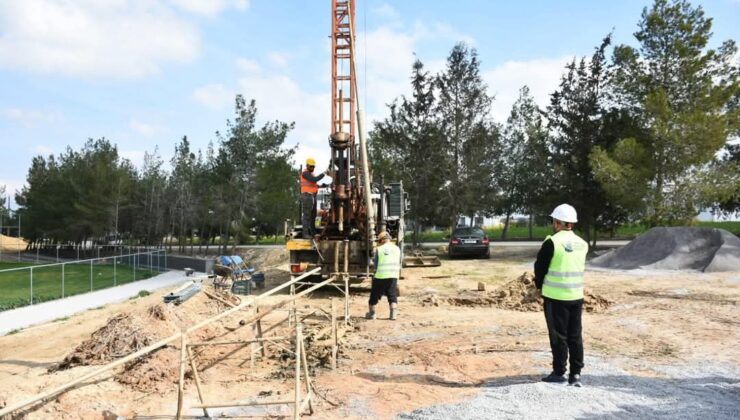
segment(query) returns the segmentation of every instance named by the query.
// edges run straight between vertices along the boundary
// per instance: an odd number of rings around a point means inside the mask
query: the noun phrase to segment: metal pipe
[[[348,275],[349,261],[349,240],[345,238],[344,243],[344,257],[343,255],[344,260],[344,264],[343,271],[345,275]]]
[[[339,232],[343,232],[344,222],[344,204],[342,201],[339,206],[339,223],[338,228]]]
[[[364,130],[364,115],[360,106],[360,101],[356,101],[357,109],[357,126],[360,142],[360,151],[362,164],[364,193],[365,199],[367,219],[367,248],[369,256],[372,249],[371,245],[374,240],[375,223],[372,205],[372,201],[370,181],[370,172],[367,148],[366,138]],[[356,70],[354,40],[354,23],[351,17],[348,19],[349,25],[350,35],[352,39],[350,43],[350,56],[351,74],[356,75]],[[358,98],[358,90],[356,76],[352,83],[354,91],[354,98]],[[353,7],[352,1],[348,0],[348,7]]]
[[[334,273],[338,273],[339,271],[339,243],[340,245],[339,241],[335,242],[334,253]]]

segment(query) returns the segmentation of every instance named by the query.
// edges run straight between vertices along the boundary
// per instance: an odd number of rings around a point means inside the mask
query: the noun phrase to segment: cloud
[[[278,52],[272,52],[268,54],[268,59],[271,63],[273,65],[277,67],[281,67],[282,68],[287,66],[289,59],[288,55],[284,53]]]
[[[249,0],[169,0],[170,3],[179,8],[187,12],[211,17],[216,15],[229,8],[233,8],[240,11],[246,11],[249,7]]]
[[[119,155],[123,158],[128,159],[135,167],[140,168],[143,166],[144,158],[146,152],[141,150],[120,150]]]
[[[277,74],[256,75],[248,73],[237,81],[237,92],[243,94],[247,100],[256,99],[259,120],[279,120],[285,122],[295,122],[295,128],[289,135],[287,146],[293,146],[299,142],[300,146],[296,158],[300,164],[308,156],[316,157],[318,166],[322,167],[328,164],[327,140],[330,126],[329,120],[330,100],[329,92],[315,93],[304,90],[296,81],[285,75]]]
[[[201,46],[200,34],[197,27],[177,15],[172,8],[163,3],[120,0],[81,0],[73,2],[61,0],[26,0],[0,2],[0,68],[83,77],[136,78],[160,73],[162,66],[171,63],[187,63],[197,59]]]
[[[400,13],[393,7],[387,3],[382,3],[372,8],[371,12],[376,15],[380,18],[389,21],[400,21],[401,17]]]
[[[63,120],[62,112],[54,111],[26,110],[18,108],[7,108],[0,110],[0,117],[17,123],[25,127],[29,128],[37,126],[41,124],[53,124]]]
[[[549,104],[549,95],[557,89],[566,64],[572,60],[574,56],[563,56],[556,58],[541,58],[524,61],[509,61],[482,72],[482,76],[489,88],[489,93],[496,96],[492,112],[494,119],[500,122],[505,122],[509,115],[512,106],[518,97],[519,89],[526,84],[538,105],[543,108]]]
[[[5,187],[5,191],[6,197],[10,197],[11,204],[11,208],[15,208],[15,196],[16,192],[20,193],[25,185],[25,180],[15,179],[2,178],[0,181],[0,187]],[[5,204],[7,207],[7,202]]]
[[[401,95],[410,93],[409,79],[415,57],[414,53],[420,43],[445,43],[451,45],[462,40],[473,45],[473,38],[457,31],[442,23],[426,23],[418,22],[408,27],[400,27],[393,25],[383,25],[367,32],[358,34],[358,66],[363,70],[359,75],[358,83],[361,98],[368,97],[367,122],[369,129],[373,120],[377,120],[387,113],[386,105]],[[421,59],[425,64],[426,70],[433,74],[444,67],[444,59],[431,60]],[[373,93],[365,92],[365,78],[368,88]]]
[[[50,147],[45,145],[39,145],[35,147],[34,146],[33,150],[36,154],[44,156],[47,156],[53,154],[54,152],[53,148]]]
[[[226,88],[223,84],[217,83],[213,83],[197,88],[193,93],[193,99],[209,108],[218,110],[222,109],[228,105],[233,101],[235,95],[233,90]]]
[[[156,127],[150,124],[144,123],[134,119],[132,119],[129,124],[129,127],[141,135],[145,137],[152,137],[158,130]]]
[[[240,71],[249,73],[254,72],[259,72],[261,69],[260,65],[255,61],[250,59],[244,58],[240,58],[236,60],[237,67]]]

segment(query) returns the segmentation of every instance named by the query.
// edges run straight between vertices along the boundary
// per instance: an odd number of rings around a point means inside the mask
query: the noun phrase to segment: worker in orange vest
[[[318,182],[323,179],[325,175],[329,175],[330,171],[328,170],[318,175],[314,175],[314,171],[316,163],[314,158],[308,158],[306,162],[306,169],[302,172],[300,177],[301,193],[302,234],[303,238],[308,239],[312,238],[315,233],[316,205],[316,198],[319,187]]]

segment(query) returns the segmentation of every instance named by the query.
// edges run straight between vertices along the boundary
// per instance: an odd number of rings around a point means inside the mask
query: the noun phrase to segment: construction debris
[[[189,299],[201,290],[202,286],[202,283],[194,280],[194,281],[185,283],[177,289],[164,296],[163,299],[165,303],[173,303],[176,305],[178,305],[185,301]]]
[[[403,267],[434,267],[442,265],[439,257],[435,256],[427,256],[423,255],[421,251],[416,251],[410,256],[406,256],[403,261]]]
[[[109,319],[104,326],[93,332],[90,338],[80,344],[58,364],[54,365],[47,370],[51,373],[60,370],[64,370],[78,366],[101,365],[139,350],[154,342],[157,338],[152,331],[150,323],[135,314],[127,313],[121,313]],[[163,319],[165,313],[159,308],[150,307],[148,311],[154,319]]]

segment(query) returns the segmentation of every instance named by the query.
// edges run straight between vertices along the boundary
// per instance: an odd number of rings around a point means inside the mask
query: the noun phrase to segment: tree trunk
[[[507,212],[506,215],[504,226],[502,232],[501,239],[505,241],[506,237],[509,225],[510,220],[511,212]]]
[[[413,238],[413,244],[414,248],[415,248],[419,246],[419,234],[420,226],[418,222],[419,221],[415,221],[414,227]]]

